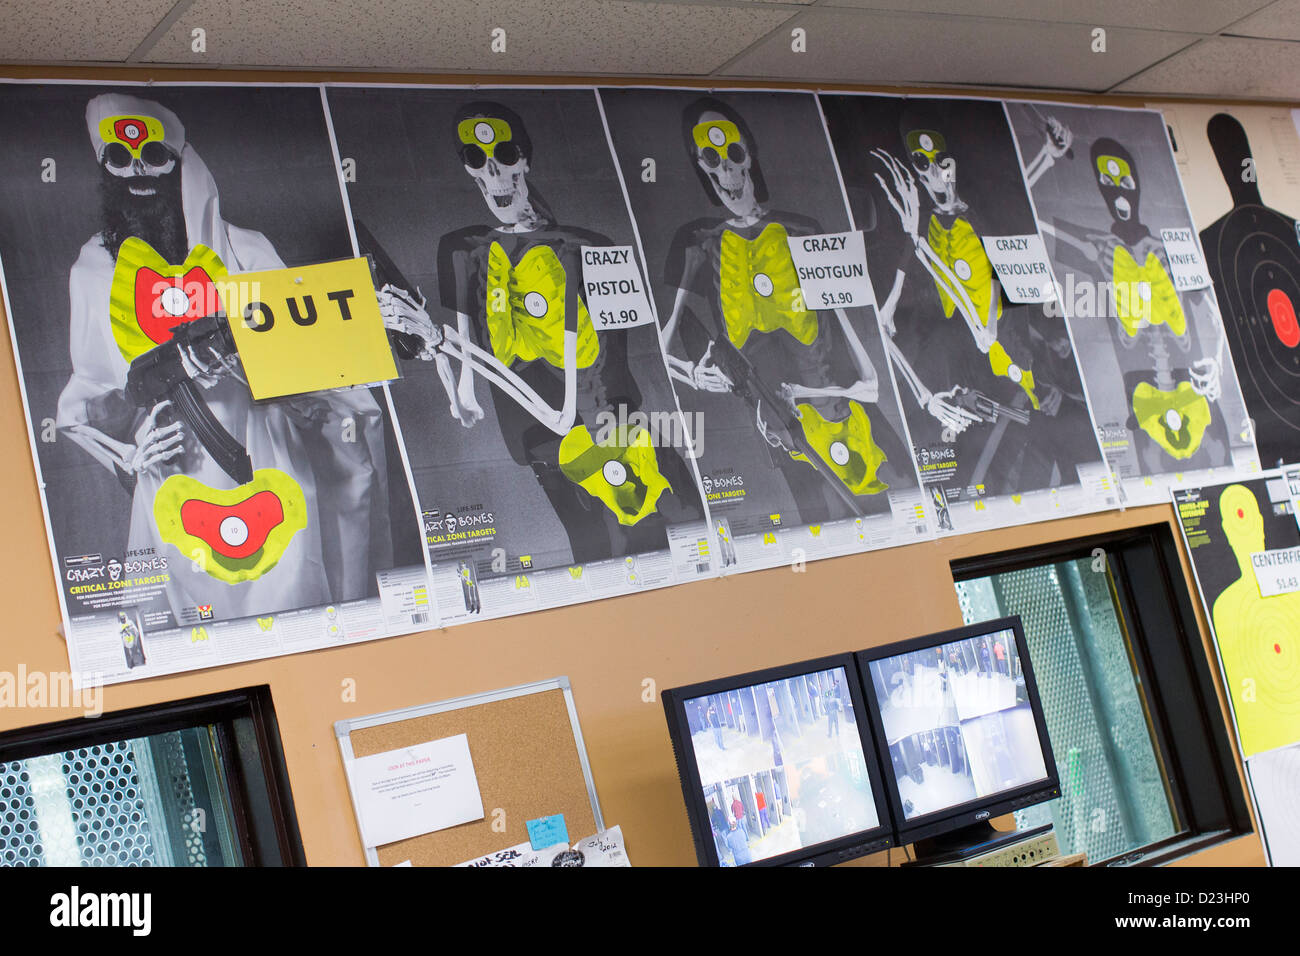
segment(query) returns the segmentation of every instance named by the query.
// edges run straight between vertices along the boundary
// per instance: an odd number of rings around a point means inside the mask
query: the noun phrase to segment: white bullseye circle
[[[541,294],[537,292],[530,292],[525,296],[524,301],[525,308],[528,313],[535,318],[539,318],[547,314],[548,308],[548,303],[545,297]]]
[[[160,297],[160,305],[170,315],[179,317],[186,314],[189,309],[190,301],[184,290],[176,286],[172,286],[163,291]]]
[[[1139,297],[1144,301],[1150,301],[1152,296],[1152,291],[1150,283],[1146,281],[1139,282],[1138,291]]]
[[[1107,162],[1107,171],[1113,176],[1119,175],[1120,167],[1116,160],[1113,159]]]
[[[849,450],[845,443],[837,440],[831,443],[829,450],[830,458],[836,465],[843,466],[848,463],[850,456]]]
[[[934,145],[932,137],[928,134],[922,134],[919,138],[919,143],[922,148],[923,149],[928,151],[933,149]]]
[[[715,147],[721,147],[726,142],[726,135],[724,130],[718,126],[711,126],[708,131],[707,138]]]
[[[971,279],[972,271],[970,265],[965,259],[957,259],[954,265],[954,271],[960,280],[965,281]]]
[[[764,297],[770,296],[774,288],[774,284],[768,275],[760,272],[754,275],[753,284],[756,291],[760,295]]]
[[[228,545],[234,547],[242,545],[248,540],[249,530],[246,522],[236,516],[228,516],[219,524],[219,534],[223,542]]]
[[[141,133],[139,126],[131,122],[124,127],[124,132],[127,139],[136,139],[140,137]]]
[[[1008,378],[1013,382],[1018,384],[1021,380],[1023,376],[1022,370],[1014,363],[1008,367],[1007,374]]]
[[[474,135],[476,140],[483,144],[491,143],[495,137],[495,132],[489,123],[485,122],[478,122],[474,128]]]
[[[610,485],[616,487],[623,485],[627,480],[627,471],[624,465],[617,461],[612,460],[605,463],[602,469],[603,476]]]
[[[1170,409],[1166,414],[1164,419],[1167,426],[1170,430],[1176,432],[1180,430],[1182,426],[1182,419],[1176,410]]]

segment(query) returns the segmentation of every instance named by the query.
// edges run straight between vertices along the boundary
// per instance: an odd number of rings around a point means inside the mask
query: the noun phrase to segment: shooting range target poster
[[[1015,133],[1041,230],[1045,238],[1103,449],[1127,505],[1164,503],[1175,485],[1216,483],[1234,475],[1258,473],[1259,457],[1217,303],[1161,115],[1153,111],[1008,101],[1006,111]]]
[[[352,258],[347,214],[319,88],[0,83],[0,250],[8,315],[59,588],[72,673],[84,681],[121,681],[421,630],[431,621],[427,575],[408,485],[382,388],[332,390],[254,402],[223,322],[211,320],[238,274]]]
[[[433,329],[434,346],[402,356],[402,378],[389,388],[417,495],[437,605],[444,623],[490,618],[676,584],[714,573],[711,542],[694,462],[700,438],[696,416],[682,416],[667,374],[635,244],[635,234],[592,89],[328,88],[328,103],[340,155],[354,174],[345,177],[359,251],[375,262],[381,310],[414,328]]]
[[[872,279],[913,452],[938,531],[959,533],[1114,508],[1118,502],[1097,442],[1070,334],[1055,300],[1050,270],[1000,101],[840,94],[820,97],[855,222],[864,231]]]
[[[927,518],[875,310],[860,239],[855,259],[847,255],[853,236],[816,99],[810,94],[602,88],[600,99],[648,266],[667,363],[682,409],[699,427],[699,466],[722,573],[796,564],[804,560],[911,543],[929,536]],[[855,273],[867,291],[860,303],[847,289],[813,290],[810,276]],[[832,262],[804,258],[809,252],[844,256]]]
[[[1173,501],[1210,624],[1265,847],[1272,866],[1300,863],[1296,826],[1296,792],[1285,785],[1295,781],[1300,740],[1300,533],[1296,505],[1300,490],[1300,471],[1273,471],[1249,480],[1173,491]]]
[[[1191,104],[1151,104],[1162,112],[1201,241],[1263,466],[1269,468],[1300,461],[1300,274],[1300,142],[1290,109],[1283,107],[1235,107],[1227,109]]]

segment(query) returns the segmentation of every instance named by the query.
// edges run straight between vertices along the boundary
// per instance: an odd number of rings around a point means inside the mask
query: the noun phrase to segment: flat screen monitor
[[[883,849],[892,844],[892,827],[881,784],[881,774],[858,673],[852,655],[844,654],[667,690],[662,694],[698,859],[704,866],[817,865],[836,863]]]
[[[1020,619],[1005,618],[860,652],[857,656],[862,678],[870,696],[870,714],[880,746],[887,791],[900,842],[909,842],[983,824],[991,817],[1059,796],[1059,781]]]

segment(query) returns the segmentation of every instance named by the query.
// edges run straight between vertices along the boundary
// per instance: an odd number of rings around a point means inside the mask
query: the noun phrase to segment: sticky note
[[[531,845],[534,850],[539,850],[556,844],[568,842],[568,835],[565,820],[562,814],[557,814],[528,821],[526,825]]]

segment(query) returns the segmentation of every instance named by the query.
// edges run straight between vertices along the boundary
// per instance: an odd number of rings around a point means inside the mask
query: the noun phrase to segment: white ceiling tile
[[[790,16],[790,9],[758,3],[735,6],[629,2],[622,0],[459,0],[370,0],[362,15],[355,0],[197,0],[145,57],[148,62],[194,65],[342,68],[431,72],[534,73],[708,74]],[[191,52],[191,36],[195,27],[206,30],[206,54]],[[492,30],[505,29],[506,52],[491,52]]]
[[[1207,39],[1117,86],[1117,91],[1151,94],[1210,96],[1237,98],[1266,98],[1295,100],[1300,92],[1300,44],[1289,41],[1217,37]]]
[[[1232,26],[1228,33],[1237,36],[1300,40],[1300,0],[1278,0],[1259,12]]]
[[[823,0],[822,6],[848,6],[888,11],[922,12],[1045,21],[1080,23],[1098,26],[1121,26],[1184,32],[1211,33],[1267,5],[1271,0]]]
[[[965,18],[960,21],[960,34],[944,38],[944,21],[932,17],[817,7],[799,14],[779,31],[720,71],[722,75],[883,84],[968,84],[992,86],[1036,87],[1102,91],[1196,40],[1196,35],[1109,28],[1106,53],[1091,53],[1091,31],[1084,25]],[[798,25],[807,29],[807,53],[792,53],[789,30]]]
[[[43,0],[23,2],[3,1],[0,5],[0,62],[122,61],[126,59],[175,5],[176,0],[115,0],[111,3],[87,3],[82,0]]]

